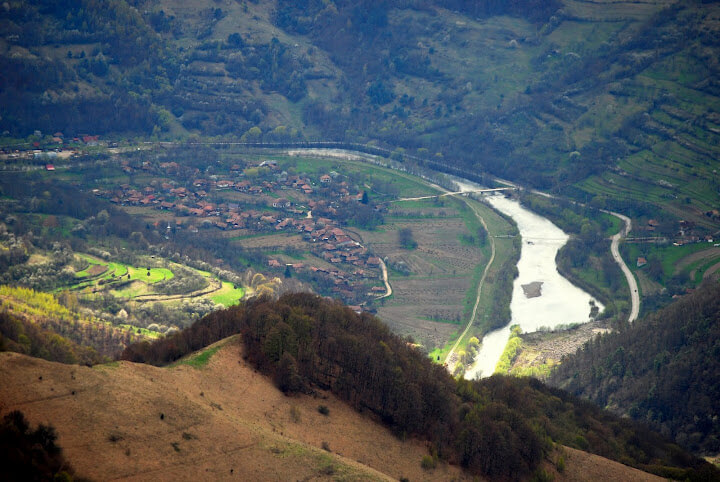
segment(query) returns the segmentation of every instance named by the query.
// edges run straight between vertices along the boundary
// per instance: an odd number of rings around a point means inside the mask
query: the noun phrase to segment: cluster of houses
[[[334,172],[321,175],[315,184],[306,175],[290,175],[280,169],[271,160],[254,167],[268,167],[273,176],[243,176],[240,165],[232,165],[229,178],[193,178],[181,185],[171,180],[180,167],[176,162],[165,162],[155,165],[144,164],[143,171],[158,170],[158,178],[145,188],[123,184],[111,190],[95,193],[117,204],[128,206],[145,206],[174,213],[175,227],[197,232],[199,228],[216,228],[224,230],[239,230],[238,235],[281,232],[299,234],[310,246],[310,252],[326,262],[319,266],[311,266],[304,263],[285,264],[274,258],[268,259],[268,268],[279,271],[289,269],[323,284],[339,297],[350,303],[361,303],[368,298],[384,294],[385,288],[373,284],[381,284],[381,261],[351,237],[332,217],[343,204],[360,202],[362,194],[351,194],[350,186]],[[134,169],[127,163],[122,163],[123,170]]]
[[[677,225],[672,227],[673,231],[669,229],[664,230],[665,236],[672,239],[674,245],[679,246],[692,243],[705,242],[714,243],[714,236],[707,234],[699,234],[696,229],[696,225],[693,221],[683,220],[679,220]],[[645,224],[640,226],[640,231],[644,231],[651,236],[662,237],[661,223],[655,219],[649,219]],[[638,260],[638,268],[646,263],[641,264]]]
[[[316,220],[307,219],[301,220],[300,224],[305,232],[303,237],[312,244],[311,251],[314,255],[324,260],[332,266],[315,266],[304,263],[283,264],[280,260],[271,257],[268,261],[268,267],[272,269],[291,269],[297,273],[307,273],[313,280],[324,279],[326,285],[330,286],[333,293],[347,302],[362,302],[365,297],[376,297],[385,293],[385,287],[380,285],[381,273],[380,269],[382,261],[371,253],[358,242],[352,239],[343,229],[333,226],[332,221],[326,218],[320,218]]]
[[[22,149],[7,147],[0,148],[0,159],[5,160],[31,160],[48,162],[60,158],[66,159],[77,156],[82,146],[90,146],[107,145],[107,142],[101,141],[99,135],[81,134],[74,137],[67,137],[61,132],[56,132],[51,135],[43,136],[40,131],[35,131],[34,135],[42,140],[32,141],[29,149],[22,148]],[[56,167],[52,164],[45,164],[46,171],[54,171]]]

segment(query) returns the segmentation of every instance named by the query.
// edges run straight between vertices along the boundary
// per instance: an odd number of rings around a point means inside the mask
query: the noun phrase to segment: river
[[[522,207],[518,201],[506,198],[502,195],[486,196],[487,201],[497,210],[511,217],[517,225],[522,239],[521,254],[518,264],[518,277],[514,280],[511,304],[511,322],[505,327],[489,333],[483,338],[481,348],[474,365],[466,371],[466,378],[484,377],[492,374],[510,336],[510,325],[518,324],[523,332],[532,332],[541,327],[553,328],[559,325],[580,322],[590,321],[591,300],[602,311],[603,307],[601,303],[559,274],[555,261],[558,250],[568,241],[569,236],[548,220]],[[471,190],[479,187],[470,183],[458,182],[461,190]]]
[[[565,324],[590,321],[591,300],[602,311],[604,307],[601,303],[559,274],[555,261],[558,250],[567,243],[569,236],[548,220],[522,207],[518,201],[506,198],[502,195],[491,195],[486,198],[495,209],[511,217],[517,225],[522,239],[521,255],[518,264],[518,277],[514,280],[511,304],[511,322],[505,327],[489,333],[483,338],[481,347],[475,363],[465,374],[466,378],[484,377],[492,375],[510,336],[510,325],[518,324],[524,332],[532,332],[541,327],[551,328]],[[298,149],[288,154],[318,154],[349,159],[367,160],[375,157],[366,154],[336,149]],[[470,181],[450,176],[456,183],[459,191],[476,191],[484,187]],[[530,297],[526,295],[523,285],[528,289]]]

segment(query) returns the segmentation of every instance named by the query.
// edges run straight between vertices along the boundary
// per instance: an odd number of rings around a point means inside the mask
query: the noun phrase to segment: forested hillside
[[[716,453],[720,450],[720,425],[716,416],[720,411],[720,301],[720,284],[713,283],[640,320],[616,333],[606,335],[586,344],[577,354],[566,359],[550,379],[552,384],[564,388],[577,395],[588,398],[620,415],[628,415],[634,419],[648,424],[693,452]]]
[[[0,285],[0,351],[13,351],[52,361],[72,364],[79,363],[91,365],[108,361],[117,357],[126,346],[145,337],[128,325],[117,326],[81,311],[77,297],[65,291],[60,296],[64,304],[51,294],[34,291],[32,289]]]
[[[89,132],[114,138],[134,136],[174,139],[197,135],[255,142],[326,140],[377,143],[430,160],[505,177],[594,202],[596,206],[621,209],[633,216],[686,219],[705,227],[712,225],[712,210],[719,208],[718,179],[711,162],[719,155],[718,28],[720,6],[712,2],[672,2],[661,0],[639,3],[519,0],[510,2],[407,1],[301,2],[198,1],[188,5],[169,1],[69,0],[60,2],[6,2],[0,13],[4,35],[0,40],[0,98],[4,107],[0,127],[15,143],[38,130],[44,135],[62,132],[67,137]]]
[[[283,295],[277,302],[259,298],[240,306],[208,315],[191,327],[157,342],[132,345],[123,354],[123,359],[162,365],[234,333],[242,333],[245,357],[261,371],[273,377],[278,387],[287,393],[311,392],[316,388],[328,389],[357,409],[373,413],[400,436],[414,436],[431,441],[433,456],[463,465],[475,474],[499,478],[531,475],[554,442],[576,447],[664,475],[679,477],[717,476],[711,466],[692,458],[656,434],[617,418],[587,402],[583,402],[533,380],[497,377],[475,382],[453,380],[444,368],[434,364],[423,354],[395,335],[379,320],[368,314],[358,315],[340,304],[307,294]]]

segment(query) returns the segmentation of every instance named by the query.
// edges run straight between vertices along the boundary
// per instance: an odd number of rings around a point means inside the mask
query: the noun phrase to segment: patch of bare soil
[[[3,413],[16,409],[22,410],[32,423],[50,423],[56,427],[65,454],[79,475],[98,480],[322,480],[329,479],[378,480],[406,478],[413,480],[471,480],[458,467],[445,465],[426,472],[420,466],[421,458],[429,452],[424,443],[416,440],[402,441],[367,416],[356,412],[330,394],[321,393],[317,396],[286,397],[266,378],[256,372],[241,359],[237,342],[229,342],[209,360],[208,366],[199,369],[184,365],[171,368],[161,368],[125,362],[92,368],[58,364],[11,353],[0,353],[0,408]],[[326,417],[317,411],[320,404],[330,409]]]
[[[718,273],[720,270],[720,263],[717,263],[710,267],[704,272],[703,277],[704,280],[716,278],[718,277]]]
[[[236,241],[245,248],[251,249],[258,248],[270,249],[283,248],[290,246],[304,250],[307,246],[300,235],[289,236],[286,234],[279,234],[275,235],[271,235],[252,237]]]
[[[715,248],[711,247],[711,248],[702,250],[691,254],[680,259],[675,266],[674,274],[680,273],[683,269],[700,260],[720,258],[720,249]]]
[[[89,277],[95,277],[100,275],[104,273],[108,270],[108,267],[104,265],[91,265],[87,270]]]
[[[642,270],[638,270],[636,273],[639,285],[643,296],[649,296],[662,292],[663,286],[656,282],[650,279]]]
[[[437,347],[444,345],[447,341],[458,329],[460,325],[423,319],[418,316],[418,310],[413,310],[403,304],[402,306],[388,306],[378,308],[378,316],[386,322],[391,327],[393,331],[401,336],[411,335],[415,341],[422,344],[429,351]],[[431,305],[419,305],[418,308],[426,309]]]
[[[561,473],[555,473],[555,480],[560,481],[572,482],[615,481],[651,482],[667,480],[666,479],[635,469],[599,456],[568,447],[563,447],[559,450],[564,459],[567,468]]]

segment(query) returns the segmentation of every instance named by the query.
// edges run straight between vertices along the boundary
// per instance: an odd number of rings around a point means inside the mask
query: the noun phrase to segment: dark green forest
[[[251,2],[200,2],[178,13],[161,1],[125,0],[67,0],[59,2],[10,2],[0,12],[6,42],[0,50],[0,101],[4,106],[0,129],[17,142],[39,130],[45,134],[61,131],[68,137],[88,132],[116,139],[128,137],[182,139],[195,135],[258,142],[318,140],[371,143],[472,172],[485,172],[585,200],[594,199],[598,206],[627,211],[677,204],[667,215],[678,216],[681,205],[693,220],[707,222],[702,213],[718,207],[717,180],[708,161],[718,156],[718,35],[712,24],[719,13],[714,2],[650,3],[619,13],[578,10],[559,1],[516,0],[511,2],[407,1],[279,1],[274,6]],[[653,186],[648,197],[637,190],[640,184]]]
[[[210,314],[187,329],[153,343],[145,342],[129,346],[121,357],[126,360],[163,365],[230,335],[241,333],[243,356],[259,370],[273,378],[277,386],[286,393],[313,393],[318,389],[329,390],[358,410],[376,417],[391,428],[399,437],[415,436],[430,441],[433,455],[447,461],[461,464],[473,473],[499,479],[532,475],[545,454],[557,443],[568,445],[667,476],[697,480],[719,476],[712,466],[689,455],[659,435],[601,410],[596,406],[534,380],[496,376],[480,381],[454,380],[444,367],[434,364],[422,353],[394,334],[380,320],[366,313],[358,315],[341,304],[308,294],[283,295],[279,300],[256,299],[239,306]]]
[[[550,379],[551,383],[621,415],[627,415],[674,439],[678,444],[696,453],[717,453],[720,449],[720,424],[717,418],[720,408],[720,285],[713,283],[705,286],[694,293],[683,297],[671,305],[613,333],[590,341],[575,355],[565,359]]]
[[[70,481],[74,480],[72,468],[64,458],[62,450],[57,444],[57,433],[51,425],[39,425],[33,429],[23,413],[19,411],[13,411],[4,415],[0,423],[0,464],[4,480],[14,481],[27,480],[57,480]]]

